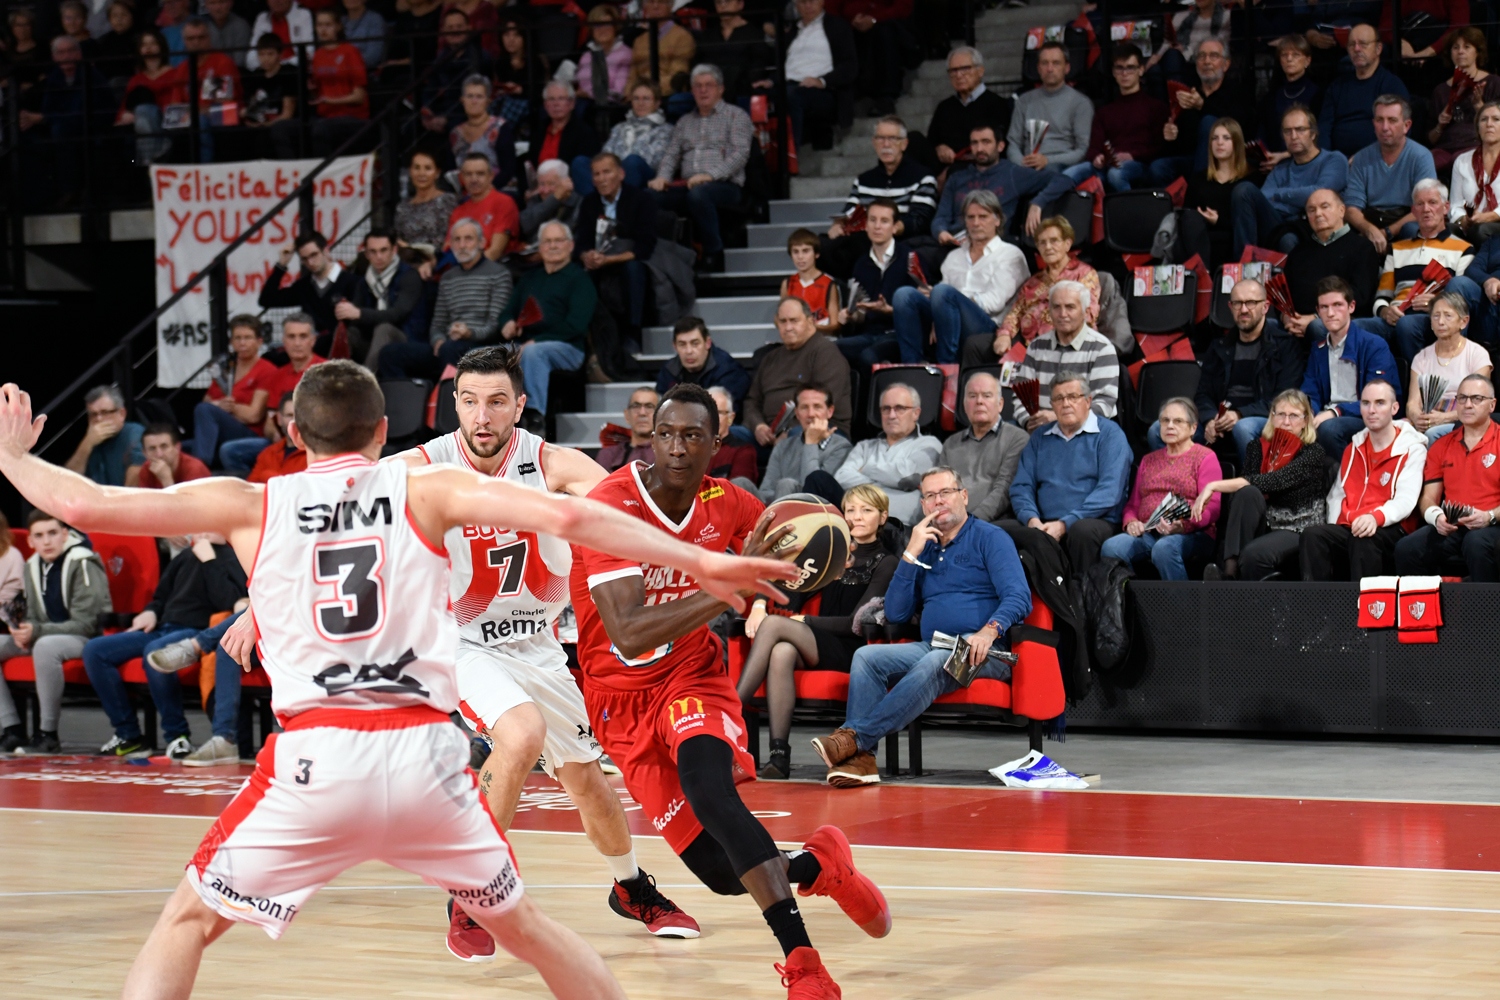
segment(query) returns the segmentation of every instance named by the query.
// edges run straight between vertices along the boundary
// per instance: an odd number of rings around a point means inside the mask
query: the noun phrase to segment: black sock
[[[804,850],[797,854],[789,857],[788,876],[789,881],[797,883],[804,888],[812,885],[821,873],[821,866],[813,852]]]
[[[796,947],[812,947],[794,897],[777,902],[762,912],[763,916],[783,949],[784,954],[789,956]]]

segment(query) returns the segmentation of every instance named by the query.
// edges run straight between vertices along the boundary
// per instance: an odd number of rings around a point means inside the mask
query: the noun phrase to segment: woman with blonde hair
[[[770,756],[758,775],[764,779],[787,779],[790,773],[790,732],[792,712],[796,702],[794,670],[803,669],[850,672],[854,652],[865,643],[858,625],[859,611],[876,598],[883,598],[897,565],[899,544],[887,527],[890,500],[883,490],[871,484],[860,484],[845,491],[842,506],[853,545],[843,576],[821,590],[818,616],[799,613],[809,595],[792,594],[787,615],[769,615],[765,598],[756,600],[746,621],[746,635],[753,641],[738,684],[739,695],[747,707],[764,682],[770,734]]]
[[[1262,580],[1299,552],[1301,531],[1325,520],[1324,451],[1315,446],[1317,439],[1311,402],[1301,390],[1289,389],[1278,394],[1272,401],[1269,419],[1259,438],[1251,441],[1247,449],[1244,475],[1215,481],[1203,488],[1194,504],[1195,516],[1201,512],[1214,494],[1233,494],[1223,532],[1223,564],[1209,566],[1204,572],[1204,581],[1231,579]]]

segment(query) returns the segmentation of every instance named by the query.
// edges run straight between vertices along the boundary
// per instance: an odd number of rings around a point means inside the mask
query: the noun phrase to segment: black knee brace
[[[780,851],[762,824],[753,816],[737,794],[733,777],[733,750],[727,743],[714,736],[702,735],[686,740],[678,749],[678,774],[685,796],[694,813],[707,832],[720,846],[736,879],[765,862],[780,856]]]
[[[729,896],[745,894],[747,890],[734,873],[733,866],[723,848],[707,831],[701,833],[680,855],[680,859],[699,880],[714,893]]]

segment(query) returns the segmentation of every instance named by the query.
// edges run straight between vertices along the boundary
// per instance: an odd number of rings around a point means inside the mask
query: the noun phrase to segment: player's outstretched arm
[[[770,559],[729,556],[680,542],[660,530],[595,501],[558,496],[451,467],[431,467],[410,472],[408,483],[408,502],[419,525],[429,538],[440,538],[451,526],[488,525],[555,535],[569,542],[642,563],[676,568],[690,574],[703,590],[739,611],[745,610],[745,595],[758,592],[779,597],[771,581],[793,579],[797,570],[788,563]]]
[[[213,532],[231,539],[259,527],[262,487],[232,478],[203,479],[159,490],[101,486],[80,475],[31,454],[45,422],[45,415],[33,419],[29,395],[10,382],[0,387],[0,471],[30,503],[83,530],[159,536]]]

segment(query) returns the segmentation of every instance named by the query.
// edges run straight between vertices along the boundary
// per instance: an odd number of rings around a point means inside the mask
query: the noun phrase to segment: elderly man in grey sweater
[[[921,475],[936,465],[941,446],[938,439],[920,433],[921,399],[915,389],[903,383],[893,383],[882,392],[879,402],[883,435],[858,443],[832,477],[838,489],[837,497],[814,490],[836,504],[842,505],[842,491],[859,484],[872,483],[882,488],[890,498],[890,514],[908,526],[922,518],[919,491]],[[809,479],[814,482],[821,481],[822,475],[814,473]]]
[[[845,462],[853,447],[852,442],[832,424],[833,404],[831,391],[819,385],[809,385],[797,391],[795,412],[799,426],[791,429],[773,448],[758,493],[766,504],[795,492],[814,492],[805,485],[809,476],[817,471],[832,476]]]
[[[1014,163],[1038,170],[1048,168],[1059,171],[1082,162],[1090,142],[1094,109],[1090,100],[1066,82],[1069,66],[1067,50],[1060,42],[1044,42],[1038,51],[1037,71],[1041,81],[1041,86],[1014,97],[1014,111],[1006,138],[1006,155]],[[1035,149],[1028,140],[1028,128],[1039,128],[1043,123],[1048,127]]]
[[[512,279],[507,268],[485,256],[483,229],[473,219],[461,218],[453,223],[448,240],[458,264],[442,274],[427,343],[409,341],[384,345],[376,362],[373,347],[369,361],[381,378],[414,377],[436,379],[447,365],[453,364],[469,351],[498,341],[500,317],[511,297]]]
[[[981,372],[971,376],[964,385],[963,406],[968,426],[951,435],[944,443],[939,464],[958,471],[970,494],[970,515],[995,523],[1010,513],[1009,490],[1028,439],[1028,434],[1017,426],[1000,422],[1002,400],[1000,383],[992,374]]]

